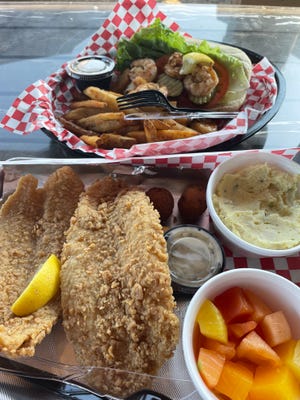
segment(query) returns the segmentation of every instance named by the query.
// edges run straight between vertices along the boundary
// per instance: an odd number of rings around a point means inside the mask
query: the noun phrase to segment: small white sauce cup
[[[78,89],[82,91],[90,86],[95,86],[104,89],[109,89],[109,86],[115,66],[115,62],[111,58],[106,56],[99,55],[97,56],[85,56],[77,58],[67,63],[66,70],[67,74],[75,80],[77,85]]]
[[[205,282],[213,276],[223,271],[225,264],[225,257],[223,249],[217,238],[207,230],[197,225],[187,224],[181,224],[170,229],[164,234],[167,244],[167,248],[169,259],[168,263],[170,271],[174,291],[183,293],[192,294]]]

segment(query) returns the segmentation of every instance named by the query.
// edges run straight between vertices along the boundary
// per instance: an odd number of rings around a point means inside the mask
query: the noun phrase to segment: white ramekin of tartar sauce
[[[223,270],[225,265],[225,257],[223,249],[216,237],[208,231],[200,226],[185,224],[176,226],[165,232],[165,237],[167,244],[167,249],[169,258],[168,262],[174,291],[183,293],[192,294],[206,281]]]

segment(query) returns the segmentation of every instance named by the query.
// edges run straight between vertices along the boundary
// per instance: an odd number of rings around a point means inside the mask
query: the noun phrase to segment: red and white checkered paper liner
[[[154,156],[166,154],[174,154],[202,150],[219,144],[246,133],[248,128],[254,124],[262,114],[272,107],[277,95],[277,87],[274,75],[276,71],[265,57],[260,63],[256,64],[253,68],[250,84],[243,110],[221,130],[216,132],[185,139],[134,145],[129,149],[119,149],[107,150],[95,149],[81,141],[78,137],[62,127],[54,115],[66,112],[76,90],[74,82],[67,74],[65,69],[66,63],[57,71],[49,76],[46,80],[39,80],[25,89],[13,103],[0,123],[0,126],[14,133],[24,135],[44,127],[71,149],[93,154],[110,159],[122,159],[135,156]],[[90,42],[78,56],[98,54],[107,54],[114,56],[117,43],[124,36],[129,38],[142,26],[147,26],[156,18],[160,18],[166,26],[175,31],[179,31],[179,26],[159,10],[155,0],[125,0],[117,3],[110,15],[99,30],[91,37]]]

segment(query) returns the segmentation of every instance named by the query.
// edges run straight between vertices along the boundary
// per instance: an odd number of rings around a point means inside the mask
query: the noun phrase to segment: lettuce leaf
[[[179,33],[173,31],[164,25],[162,23],[158,18],[152,24],[147,27],[142,28],[138,31],[129,39],[121,39],[118,44],[116,62],[118,71],[122,71],[130,65],[131,61],[135,59],[148,57],[151,58],[156,59],[166,54],[170,54],[175,51],[178,51],[184,54],[193,50],[194,46],[187,44],[183,36]]]

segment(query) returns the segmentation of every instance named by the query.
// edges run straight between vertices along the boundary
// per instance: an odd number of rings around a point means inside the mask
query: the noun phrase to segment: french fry
[[[86,94],[90,99],[94,100],[98,100],[107,103],[108,108],[112,111],[118,111],[118,105],[116,99],[118,97],[122,95],[111,91],[104,90],[97,87],[90,86],[84,90],[84,94]]]
[[[154,123],[153,120],[144,120],[144,126],[145,136],[148,143],[159,141],[157,139],[157,128],[156,128]]]
[[[127,123],[130,121],[127,121],[126,120],[126,125],[119,129],[118,132],[119,134],[123,135],[127,135],[132,131],[143,131],[143,126],[144,125],[140,124],[133,123],[135,121],[131,121],[132,123],[133,124],[127,125]]]
[[[129,131],[127,135],[125,136],[130,137],[131,137],[135,139],[138,144],[145,143],[147,142],[146,135],[144,130],[132,130],[134,131]]]
[[[135,139],[131,137],[123,136],[113,133],[103,133],[102,135],[98,136],[81,136],[81,138],[85,143],[90,145],[96,148],[108,149],[119,148],[129,148],[133,145],[137,143]]]
[[[189,126],[189,121],[191,121],[187,118],[180,118],[176,119],[176,122],[180,123],[180,124],[185,126]]]
[[[102,109],[106,107],[108,105],[105,102],[96,100],[83,100],[81,101],[73,101],[70,105],[70,109],[85,108],[93,108]]]
[[[83,118],[78,121],[78,124],[83,127],[94,131],[100,133],[110,132],[114,132],[119,129],[127,125],[127,121],[124,120],[124,113],[99,113],[89,117]]]
[[[102,89],[94,86],[90,86],[85,89],[84,89],[83,93],[89,98],[95,100],[104,101],[101,99],[105,98],[108,98],[121,96],[121,94],[113,91]]]
[[[211,120],[203,120],[199,121],[197,120],[193,120],[190,124],[189,126],[193,129],[197,130],[200,134],[205,134],[213,132],[218,130],[218,126],[217,123]]]
[[[123,119],[125,115],[123,112],[106,112],[104,113],[99,113],[96,118],[101,120],[102,121],[119,120],[124,120],[124,121],[124,124],[128,122]]]
[[[73,109],[63,115],[66,120],[75,121],[80,120],[80,119],[88,117],[99,113],[99,108],[91,108],[81,107],[83,108],[79,108]]]
[[[187,138],[192,137],[193,137],[200,134],[196,131],[191,130],[191,131],[186,130],[172,129],[167,129],[165,130],[157,130],[156,135],[156,141],[162,141],[175,140]]]
[[[171,129],[176,130],[184,131],[196,134],[198,134],[198,131],[194,130],[196,129],[189,128],[189,127],[178,122],[174,120],[172,126],[170,126]]]
[[[85,129],[79,125],[71,121],[66,120],[64,117],[57,117],[57,118],[60,122],[64,128],[75,134],[76,136],[81,137],[82,135],[87,136],[93,136],[97,134],[95,131]]]
[[[153,123],[157,130],[164,129],[169,129],[171,128],[176,129],[177,124],[175,120],[171,119],[167,119],[169,120],[153,120]]]
[[[147,142],[152,142],[168,140],[173,140],[195,136],[199,134],[197,131],[181,124],[174,120],[144,120],[144,128]]]
[[[97,141],[99,140],[99,136],[97,135],[90,136],[88,135],[83,135],[79,138],[87,144],[95,148],[99,147],[97,145]]]

